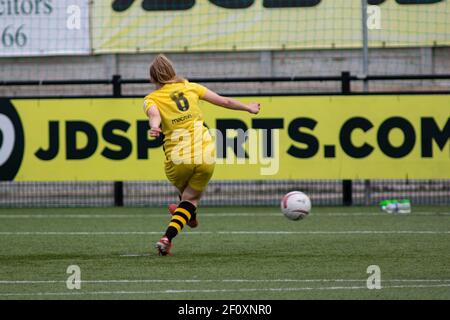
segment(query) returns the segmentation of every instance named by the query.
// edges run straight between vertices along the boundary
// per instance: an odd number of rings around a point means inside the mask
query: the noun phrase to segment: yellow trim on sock
[[[181,232],[181,228],[178,224],[174,222],[170,222],[169,224],[169,228],[171,226],[177,229],[178,232]]]
[[[175,215],[177,211],[182,213],[186,215],[190,221],[191,217],[191,213],[190,212],[183,208],[178,207],[175,211]]]
[[[174,220],[174,219],[179,221],[185,225],[187,224],[187,222],[183,217],[178,215],[176,213],[172,216],[172,220]]]

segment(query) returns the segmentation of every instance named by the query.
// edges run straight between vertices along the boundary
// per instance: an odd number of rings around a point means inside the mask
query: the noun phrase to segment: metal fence
[[[344,70],[340,75],[320,76],[265,77],[210,78],[189,78],[190,81],[204,84],[226,86],[238,85],[242,87],[248,86],[245,92],[238,91],[225,93],[228,95],[249,96],[264,95],[324,95],[347,94],[413,94],[436,93],[446,94],[450,93],[450,74],[414,74],[384,75],[356,75]],[[9,88],[3,96],[9,98],[38,98],[71,97],[142,97],[148,93],[143,89],[142,94],[136,94],[136,86],[148,86],[149,79],[125,79],[120,75],[115,75],[110,79],[95,79],[85,80],[81,79],[69,80],[23,80],[18,81],[10,80],[0,80],[0,88]],[[81,90],[78,95],[72,88],[77,87],[96,87],[101,85],[102,89],[93,93],[87,94]],[[33,95],[25,94],[24,92],[33,92],[33,88],[47,88],[46,95]],[[315,82],[314,91],[304,90],[302,84],[310,85]],[[70,87],[73,94],[66,94],[63,87]],[[283,84],[289,85],[289,90],[283,91]],[[363,88],[370,84],[371,90],[367,92]],[[265,84],[270,84],[272,89],[265,90]],[[382,84],[380,91],[376,89],[378,84]],[[298,86],[297,90],[292,88],[293,84]],[[395,84],[403,84],[399,88]],[[275,90],[274,85],[279,85]]]
[[[315,206],[340,206],[346,204],[376,206],[382,199],[400,199],[409,198],[414,205],[450,205],[450,180],[359,180],[353,181],[350,195],[344,193],[344,183],[339,180],[301,180],[265,181],[212,181],[208,187],[202,200],[202,205],[209,206],[278,206],[283,195],[293,190],[300,190],[308,194]],[[67,182],[0,182],[0,207],[106,207],[120,204],[128,207],[165,206],[169,203],[176,202],[178,198],[174,188],[167,181],[132,181],[123,183],[123,197],[118,201],[115,182]]]

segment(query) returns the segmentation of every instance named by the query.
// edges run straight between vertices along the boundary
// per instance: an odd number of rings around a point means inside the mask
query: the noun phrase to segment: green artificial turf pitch
[[[348,208],[314,208],[310,216],[302,221],[290,221],[283,217],[277,208],[243,207],[201,208],[199,212],[200,227],[194,230],[187,228],[175,239],[171,257],[157,257],[154,245],[166,228],[170,216],[162,208],[0,209],[0,299],[168,299],[175,300],[198,299],[415,299],[450,299],[450,207],[416,207],[411,214],[393,215],[380,212],[377,208],[352,207]],[[65,284],[69,276],[66,272],[69,265],[78,265],[81,271],[81,290],[69,290]],[[381,289],[368,290],[367,285],[367,267],[376,264],[381,268]]]

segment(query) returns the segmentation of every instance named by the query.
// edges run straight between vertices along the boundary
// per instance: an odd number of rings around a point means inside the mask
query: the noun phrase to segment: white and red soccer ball
[[[281,210],[285,217],[291,220],[298,220],[306,218],[309,214],[311,210],[311,202],[309,198],[305,193],[298,191],[292,191],[287,194],[282,198],[281,205]]]

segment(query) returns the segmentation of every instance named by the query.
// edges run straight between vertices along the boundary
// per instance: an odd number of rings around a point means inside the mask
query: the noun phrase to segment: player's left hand
[[[249,112],[253,114],[257,114],[259,113],[261,108],[261,104],[259,103],[251,103],[247,105],[248,109],[248,113]]]
[[[148,132],[148,134],[152,137],[159,137],[159,136],[161,133],[161,128],[157,127],[155,128],[151,128]]]

